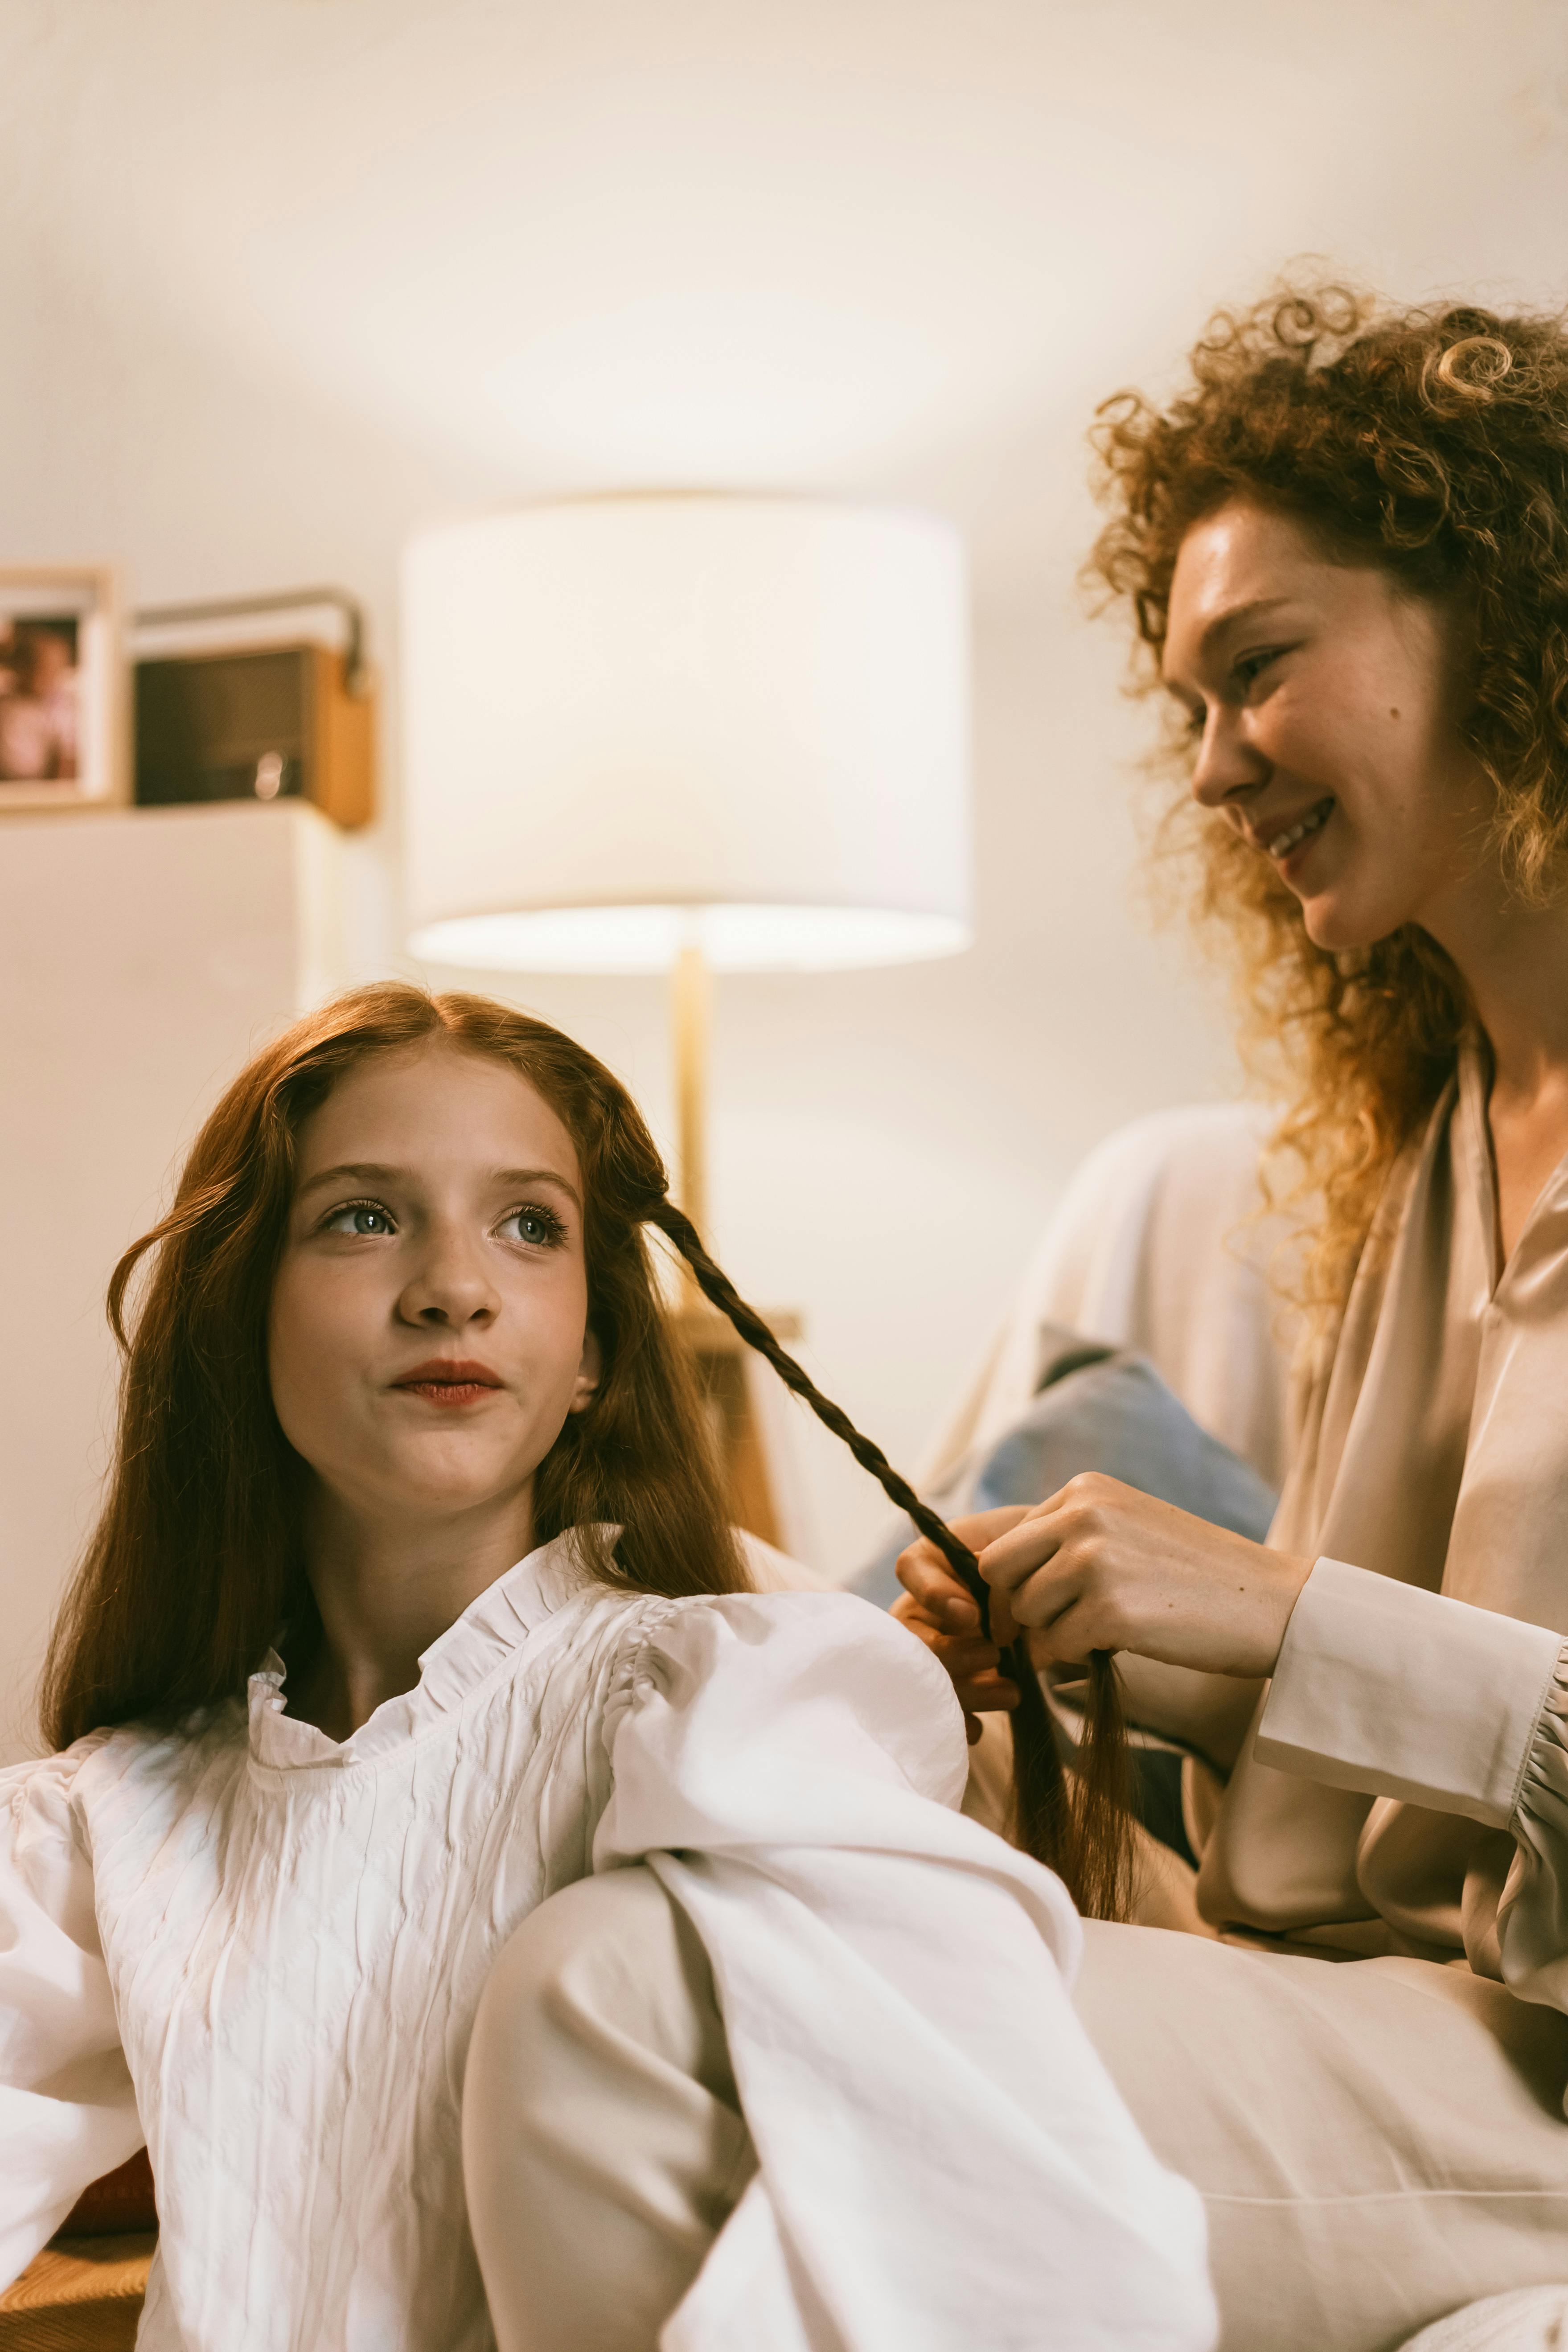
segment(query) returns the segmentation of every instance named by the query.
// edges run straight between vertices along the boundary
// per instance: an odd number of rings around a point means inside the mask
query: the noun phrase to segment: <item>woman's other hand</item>
[[[981,1570],[994,1591],[993,1626],[999,1633],[1007,1617],[1032,1631],[1034,1651],[1054,1663],[1085,1663],[1094,1652],[1127,1651],[1164,1663],[1237,1676],[1260,1678],[1272,1673],[1293,1607],[1313,1563],[1268,1549],[1103,1475],[1080,1474],[1053,1496],[992,1536],[980,1558]],[[949,1608],[949,1638],[956,1633]]]
[[[982,1634],[979,1608],[936,1547],[923,1538],[906,1549],[898,1561],[897,1573],[906,1589],[891,1612],[923,1641],[950,1675],[964,1715],[967,1738],[973,1747],[981,1738],[980,1716],[986,1711],[1011,1709],[1019,1702],[1016,1685],[999,1675],[1000,1645],[1011,1642],[1016,1630],[1004,1597],[994,1596],[991,1610],[992,1641]],[[1011,1506],[953,1519],[950,1524],[959,1538],[976,1553],[1028,1517],[1027,1507]]]

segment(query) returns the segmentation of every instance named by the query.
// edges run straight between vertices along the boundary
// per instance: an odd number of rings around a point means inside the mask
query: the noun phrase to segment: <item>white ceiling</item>
[[[1253,290],[1283,258],[1312,251],[1404,294],[1464,283],[1551,299],[1568,291],[1568,8],[1563,0],[4,0],[0,9],[0,366],[46,385],[64,311],[107,322],[131,309],[184,364],[213,364],[287,402],[312,401],[402,450],[460,500],[616,481],[808,483],[926,498],[967,524],[997,587],[1077,498],[1081,429],[1097,396],[1169,365],[1214,299]]]

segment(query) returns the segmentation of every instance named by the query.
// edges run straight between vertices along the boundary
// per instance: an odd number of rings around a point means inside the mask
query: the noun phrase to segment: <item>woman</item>
[[[1202,1919],[1246,1951],[1131,1927],[1092,1927],[1079,2008],[1155,2147],[1206,2192],[1227,2345],[1373,2347],[1452,2306],[1529,2280],[1568,2280],[1568,340],[1562,322],[1463,309],[1388,315],[1332,291],[1218,321],[1194,352],[1193,385],[1163,414],[1129,394],[1104,412],[1100,442],[1112,519],[1097,552],[1186,730],[1205,911],[1237,943],[1247,1024],[1295,1081],[1285,1132],[1319,1203],[1299,1443],[1268,1546],[1258,1546],[1098,1476],[976,1528],[998,1638],[1027,1627],[1040,1663],[1060,1669],[1115,1650],[1132,1714],[1185,1746]],[[906,1620],[934,1643],[972,1712],[1013,1697],[944,1564],[925,1547],[905,1557]]]
[[[1113,513],[1100,567],[1132,610],[1189,736],[1207,911],[1238,936],[1247,1020],[1300,1076],[1290,1140],[1321,1203],[1311,1296],[1320,1315],[1293,1472],[1266,1547],[1097,1477],[976,1526],[1000,1637],[1020,1622],[1058,1666],[1115,1649],[1132,1713],[1188,1748],[1205,1936],[1090,1920],[1077,2001],[1093,2039],[1156,2150],[1204,2192],[1226,2352],[1383,2352],[1464,2305],[1568,2278],[1568,341],[1559,322],[1459,310],[1387,315],[1331,291],[1219,322],[1196,348],[1193,386],[1163,414],[1129,395],[1108,409],[1103,441]],[[513,1993],[509,2063],[547,2079],[557,2102],[605,2077],[604,2052],[624,2035],[624,2101],[661,2116],[682,2212],[700,2231],[703,2158],[678,2103],[704,1989],[672,1967],[658,2002],[624,1989],[639,1915],[601,1879],[572,1957],[569,2015],[562,1958],[545,1953]],[[931,1552],[906,1554],[907,1621],[933,1644],[973,1712],[1009,1700],[971,1603]],[[1038,2341],[1075,2338],[1042,2272]],[[1493,2338],[1477,2319],[1463,2342],[1547,2345],[1555,2324]]]
[[[1196,2202],[1145,2151],[1068,2004],[1078,1924],[1058,1880],[958,1815],[966,1750],[948,1685],[898,1628],[839,1596],[755,1593],[725,1523],[695,1397],[661,1307],[644,1231],[662,1232],[744,1333],[777,1353],[668,1198],[658,1155],[624,1089],[559,1033],[484,1000],[385,986],[346,998],[289,1031],[238,1077],[196,1140],[169,1216],[121,1261],[110,1297],[117,1329],[132,1273],[152,1260],[127,1362],[118,1456],[104,1513],[51,1654],[45,1704],[55,1755],[0,1775],[0,2275],[15,2276],[91,2179],[148,2141],[162,2231],[139,2341],[146,2352],[459,2352],[648,2348],[678,2304],[666,2342],[689,2347],[968,2346],[973,2263],[984,2278],[989,2342],[1032,2343],[1035,2292],[1020,2230],[1045,2228],[1064,2305],[1100,2338],[1198,2352],[1213,2338]],[[563,2110],[542,2076],[509,2077],[517,1991],[551,1951],[566,2011],[580,1884],[597,1872],[643,1894],[633,1991],[678,1965],[725,2009],[689,2063],[685,2114],[721,2180],[697,2231],[666,2202],[607,2211],[569,2279],[552,2261],[571,2186],[637,2140],[591,2084]],[[982,1965],[1002,1998],[1005,2029],[970,1992]],[[713,2223],[739,2205],[695,2286]]]

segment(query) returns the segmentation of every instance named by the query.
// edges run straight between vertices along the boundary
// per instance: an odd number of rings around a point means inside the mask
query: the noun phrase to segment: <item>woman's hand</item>
[[[1013,1708],[1018,1702],[1017,1686],[999,1674],[1000,1645],[1011,1642],[1016,1630],[1004,1598],[994,1596],[991,1609],[992,1641],[980,1633],[980,1609],[936,1547],[923,1538],[906,1549],[898,1561],[898,1574],[906,1590],[891,1612],[926,1644],[949,1674],[964,1713],[966,1734],[972,1747],[980,1739],[982,1712]],[[999,1507],[951,1521],[952,1531],[976,1553],[1028,1517],[1026,1506]]]
[[[1083,1663],[1095,1652],[1125,1650],[1163,1663],[1242,1677],[1265,1677],[1273,1671],[1290,1614],[1313,1562],[1268,1549],[1100,1474],[1084,1474],[989,1540],[979,1565],[994,1595],[993,1627],[1000,1633],[998,1604],[1035,1634],[1034,1650],[1054,1663]]]

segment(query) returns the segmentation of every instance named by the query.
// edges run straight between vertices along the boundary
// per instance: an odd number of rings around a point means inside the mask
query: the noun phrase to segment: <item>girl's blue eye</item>
[[[327,1230],[363,1237],[375,1237],[391,1234],[394,1229],[389,1213],[372,1202],[349,1203],[333,1213],[328,1221]]]

